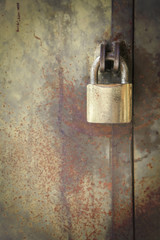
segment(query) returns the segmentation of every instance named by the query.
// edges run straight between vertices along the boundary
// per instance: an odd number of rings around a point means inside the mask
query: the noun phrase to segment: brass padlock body
[[[88,84],[87,87],[87,121],[91,123],[128,123],[131,121],[132,117],[132,86],[131,82],[126,84],[111,84],[107,85],[101,84]]]

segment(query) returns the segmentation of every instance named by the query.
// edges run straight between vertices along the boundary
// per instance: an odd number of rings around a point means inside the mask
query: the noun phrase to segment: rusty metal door
[[[159,61],[159,23],[158,0],[139,1],[127,0],[67,0],[32,0],[0,0],[0,51],[1,107],[0,112],[1,116],[0,141],[1,150],[0,201],[0,240],[101,240],[160,240],[159,185],[159,174],[160,170],[159,157],[159,123],[160,115],[159,106],[160,78]],[[99,52],[99,44],[106,39],[118,40],[125,43],[128,54],[128,64],[134,88],[133,122],[129,124],[116,125],[98,124],[89,124],[86,120],[86,86],[89,81],[89,75],[91,64]]]

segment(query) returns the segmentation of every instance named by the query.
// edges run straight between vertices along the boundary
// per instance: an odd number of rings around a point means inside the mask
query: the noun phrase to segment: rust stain
[[[137,32],[135,40],[135,105],[134,109],[135,115],[135,129],[134,133],[135,137],[135,161],[135,226],[136,229],[135,236],[137,240],[146,239],[160,239],[158,223],[159,221],[159,195],[160,197],[159,178],[159,149],[158,147],[160,143],[159,134],[159,121],[160,117],[159,106],[160,99],[159,94],[160,90],[159,79],[159,45],[157,37],[159,33],[156,22],[159,15],[157,11],[159,3],[159,1],[156,0],[152,1],[148,1],[147,6],[143,0],[137,4],[136,13],[136,21],[135,21]]]
[[[40,41],[40,46],[42,46],[42,41],[40,37],[39,39],[39,37],[35,35],[35,34],[34,32],[34,37]]]
[[[109,18],[110,5],[106,2],[90,1],[60,1],[53,4],[52,0],[40,1],[36,3],[23,1],[23,8],[31,17],[35,14],[36,21],[34,26],[43,38],[43,45],[48,47],[42,50],[42,39],[34,33],[30,35],[33,30],[30,21],[26,19],[26,32],[23,24],[22,35],[18,35],[21,41],[15,41],[15,46],[9,39],[13,40],[12,26],[2,39],[5,43],[3,48],[8,54],[8,59],[17,59],[8,69],[6,59],[2,57],[3,78],[2,89],[3,100],[1,137],[2,161],[1,175],[3,180],[1,191],[1,220],[0,239],[56,239],[61,240],[70,239],[82,239],[97,240],[115,238],[131,239],[132,220],[132,191],[129,172],[131,164],[130,159],[131,150],[129,147],[132,140],[132,125],[115,126],[86,123],[86,85],[89,80],[89,71],[92,60],[91,56],[96,43],[106,36],[110,35],[109,26],[104,26],[104,22]],[[159,196],[158,160],[159,132],[158,124],[159,116],[159,54],[148,53],[148,47],[136,47],[135,55],[138,60],[136,64],[135,85],[135,179],[135,198],[137,233],[138,239],[150,240],[154,237],[153,232],[158,236],[156,224],[158,218]],[[128,28],[126,35],[122,31],[116,30],[115,39],[123,39],[124,35],[131,36]],[[6,8],[11,3],[7,2],[5,7],[2,1],[1,5],[7,14],[10,8]],[[3,32],[7,31],[8,21],[2,23]],[[111,167],[112,163],[115,170],[114,180],[111,176]],[[37,42],[33,43],[33,37],[40,42],[41,48],[37,49]],[[10,11],[9,17],[11,22],[14,17]],[[124,6],[129,6],[127,1],[123,1]],[[117,3],[118,11],[123,6]],[[140,66],[145,60],[145,69]],[[148,21],[142,17],[141,23]],[[125,20],[126,15],[122,12]],[[42,21],[46,18],[47,23]],[[132,22],[128,21],[130,27]],[[26,50],[24,55],[24,45]],[[21,63],[23,68],[19,68]]]

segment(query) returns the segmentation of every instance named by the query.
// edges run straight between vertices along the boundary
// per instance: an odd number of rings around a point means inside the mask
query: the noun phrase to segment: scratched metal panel
[[[159,164],[160,156],[160,81],[160,24],[160,18],[159,14],[160,4],[160,0],[144,0],[140,1],[136,0],[135,5],[135,95],[134,93],[135,101],[135,105],[134,109],[135,117],[135,128],[134,132],[135,137],[134,146],[135,172],[135,220],[136,240],[160,240],[160,162]]]
[[[134,240],[133,212],[133,187],[132,180],[133,182],[132,169],[132,161],[133,151],[132,147],[133,137],[132,133],[133,125],[131,122],[130,124],[114,125],[112,127],[112,192],[112,207],[113,211],[112,224],[112,239],[117,240]],[[123,1],[119,0],[112,0],[112,40],[117,40],[121,41],[120,48],[121,55],[125,58],[129,69],[129,81],[132,82],[132,52],[133,30],[133,0],[127,0]]]
[[[111,192],[112,186],[110,166],[111,162],[111,127],[104,125],[94,125],[86,123],[86,85],[89,81],[89,71],[94,58],[96,48],[102,40],[110,37],[111,19],[111,0],[106,0],[72,0],[68,1],[46,0],[19,0],[17,6],[17,1],[0,0],[0,24],[1,88],[1,172],[0,205],[1,209],[0,220],[0,239],[26,240],[69,239],[79,240],[86,239],[111,239],[112,209]]]

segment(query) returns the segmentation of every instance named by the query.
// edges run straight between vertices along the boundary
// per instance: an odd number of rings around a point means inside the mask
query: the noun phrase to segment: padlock
[[[120,73],[121,83],[111,84],[98,84],[98,71],[100,64],[100,57],[97,57],[93,64],[91,69],[90,80],[90,84],[87,85],[87,121],[90,123],[105,123],[114,124],[127,123],[131,122],[132,118],[132,83],[129,83],[128,78],[128,67],[124,59],[120,56]]]

